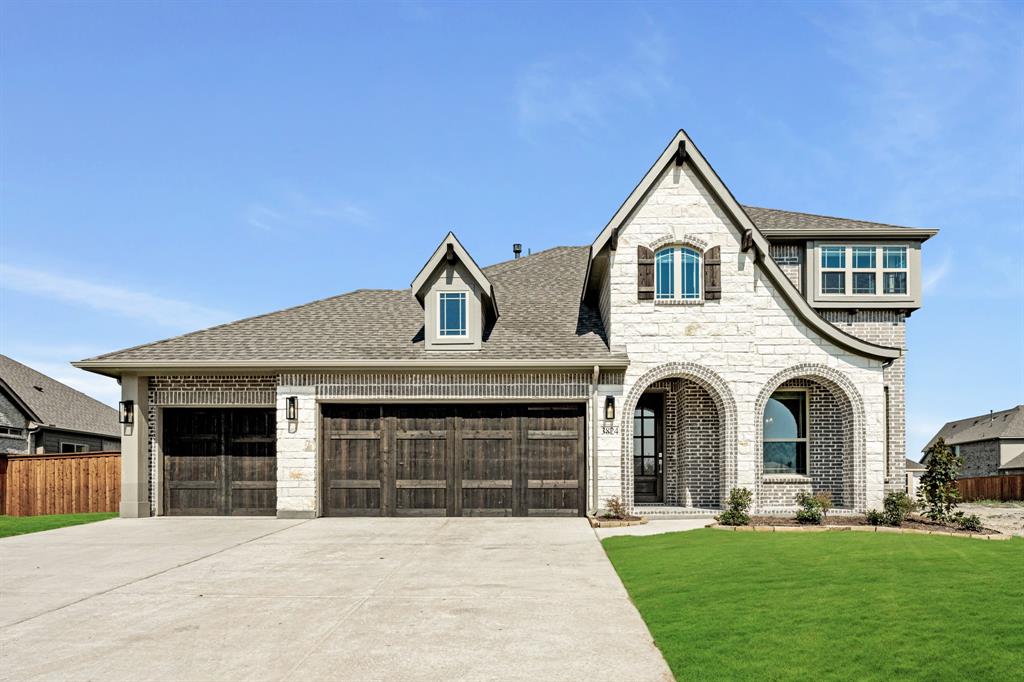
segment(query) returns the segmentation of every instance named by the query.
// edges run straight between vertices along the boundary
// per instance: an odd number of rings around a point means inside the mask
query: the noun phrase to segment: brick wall
[[[783,272],[800,291],[804,291],[803,277],[804,245],[800,244],[770,244],[770,255]]]
[[[963,460],[960,477],[965,478],[999,475],[1000,457],[999,440],[991,440],[958,445],[960,456]]]

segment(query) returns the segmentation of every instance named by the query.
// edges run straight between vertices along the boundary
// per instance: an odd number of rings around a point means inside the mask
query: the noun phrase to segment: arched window
[[[666,247],[656,252],[655,259],[655,298],[659,300],[699,300],[701,296],[701,257],[699,252],[689,247]]]

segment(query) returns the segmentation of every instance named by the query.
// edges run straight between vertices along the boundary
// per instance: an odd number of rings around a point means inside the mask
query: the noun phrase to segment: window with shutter
[[[716,246],[707,250],[704,255],[704,296],[705,300],[720,300],[722,292],[721,287],[721,268],[720,247]]]
[[[652,300],[654,297],[655,281],[655,255],[652,250],[644,246],[640,245],[637,252],[638,266],[637,294],[638,300]]]

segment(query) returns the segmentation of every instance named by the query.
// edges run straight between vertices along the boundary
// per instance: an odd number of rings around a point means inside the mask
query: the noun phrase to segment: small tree
[[[956,480],[963,462],[945,442],[941,437],[926,451],[926,471],[921,477],[918,494],[925,516],[934,521],[941,522],[951,522],[954,517],[954,512],[959,500],[959,495]]]
[[[733,488],[730,493],[728,500],[728,509],[720,514],[717,518],[720,524],[733,526],[748,525],[751,521],[748,511],[752,502],[752,494],[750,490],[745,488]]]

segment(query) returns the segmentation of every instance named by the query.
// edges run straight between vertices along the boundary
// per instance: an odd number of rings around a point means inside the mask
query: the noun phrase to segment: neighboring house
[[[120,431],[116,410],[80,392],[6,356],[0,354],[0,452],[11,454],[67,453],[97,451],[118,451],[120,447]]]
[[[741,206],[683,131],[679,132],[590,246],[559,247],[482,269],[453,234],[447,234],[406,289],[359,291],[74,363],[79,367],[121,379],[125,412],[134,415],[124,432],[122,514],[276,514],[284,518],[326,515],[575,515],[604,507],[612,496],[643,514],[705,513],[722,507],[732,487],[750,488],[757,512],[792,510],[799,492],[828,491],[840,510],[879,508],[885,491],[905,489],[904,336],[905,319],[921,305],[921,246],[935,231]]]
[[[916,497],[921,478],[926,471],[926,467],[923,463],[907,458],[905,463],[907,484],[906,491],[912,498]]]
[[[946,423],[922,450],[926,452],[940,437],[964,460],[960,477],[965,478],[999,475],[1024,474],[1024,405],[1018,405],[1010,409]],[[922,461],[927,462],[927,453]]]

